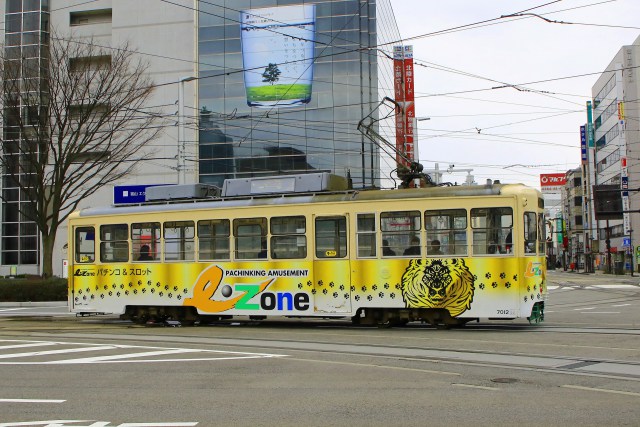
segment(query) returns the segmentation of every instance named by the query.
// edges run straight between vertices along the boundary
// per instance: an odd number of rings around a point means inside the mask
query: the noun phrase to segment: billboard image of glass
[[[241,12],[241,41],[247,104],[253,107],[291,106],[308,103],[311,99],[313,74],[313,61],[315,34],[315,5],[296,5],[245,10]]]
[[[398,32],[391,12],[380,17],[379,10],[390,11],[389,0],[209,0],[199,3],[198,27],[198,162],[199,182],[223,186],[224,179],[324,171],[351,178],[356,189],[380,184],[380,149],[358,131],[358,123],[373,110],[385,95],[393,96],[393,63],[378,49],[368,49],[396,39]],[[394,130],[391,123],[380,128],[382,132]],[[378,82],[378,75],[389,81]],[[389,31],[380,34],[378,27]]]

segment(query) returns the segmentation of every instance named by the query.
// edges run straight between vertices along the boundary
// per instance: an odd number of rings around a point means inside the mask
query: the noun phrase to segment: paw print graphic
[[[490,275],[492,274],[488,272],[488,274],[487,272],[485,276],[488,280],[489,279],[493,276]]]

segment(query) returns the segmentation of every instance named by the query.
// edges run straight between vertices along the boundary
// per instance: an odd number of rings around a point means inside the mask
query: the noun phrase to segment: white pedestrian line
[[[581,308],[575,308],[574,311],[575,311],[592,310],[596,308],[597,307],[585,307]]]
[[[560,387],[580,390],[591,391],[602,392],[607,393],[620,394],[640,397],[640,393],[623,391],[608,389],[603,389],[587,387],[572,385],[563,385]]]
[[[92,347],[66,349],[54,350],[43,351],[24,353],[16,353],[4,354],[0,355],[0,359],[4,359],[22,357],[31,357],[47,355],[60,354],[91,351],[110,350],[117,348],[117,346],[109,345],[97,345]]]
[[[0,403],[61,403],[66,402],[66,400],[50,399],[6,399],[0,398]]]
[[[44,364],[64,364],[87,363],[97,363],[109,361],[115,361],[121,359],[127,359],[163,355],[167,354],[188,353],[197,352],[197,350],[183,349],[168,349],[168,350],[133,353],[91,357],[87,358],[69,359],[56,361],[44,362]]]
[[[626,304],[620,304],[614,305],[611,307],[623,307],[633,305],[629,303],[624,303]]]
[[[71,427],[75,426],[80,427],[108,427],[112,424],[108,421],[78,420],[49,420],[47,421],[12,422],[8,423],[0,423],[0,427],[34,427],[38,426],[47,427]],[[198,422],[181,422],[139,423],[124,423],[116,425],[112,427],[193,427],[198,425]],[[78,423],[83,423],[83,426],[79,425]],[[92,423],[89,425],[85,424],[87,423]]]
[[[262,353],[236,352],[216,350],[210,350],[190,348],[174,348],[139,346],[123,345],[103,345],[91,343],[71,343],[43,341],[43,342],[24,341],[20,344],[14,344],[0,348],[18,348],[39,345],[43,346],[74,345],[79,347],[54,350],[0,354],[0,359],[19,359],[15,360],[0,361],[0,365],[42,365],[67,364],[114,363],[136,363],[202,361],[215,361],[285,357],[287,355]],[[98,352],[104,350],[119,351],[119,354],[113,354],[98,356],[57,360],[31,361],[18,360],[41,356],[94,351]],[[156,356],[162,356],[176,354],[187,354],[192,353],[195,357],[175,358],[150,358]],[[213,355],[210,357],[197,357],[203,354]],[[21,343],[16,340],[7,341],[3,342]]]
[[[43,346],[54,345],[57,343],[49,342],[34,342],[30,343],[16,344],[10,345],[0,346],[0,350],[8,349],[21,348],[34,347]]]

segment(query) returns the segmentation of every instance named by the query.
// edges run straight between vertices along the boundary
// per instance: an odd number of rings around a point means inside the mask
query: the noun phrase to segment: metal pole
[[[197,79],[192,76],[186,76],[179,79],[179,97],[178,102],[179,106],[178,119],[178,151],[177,155],[178,165],[178,184],[186,184],[186,146],[184,124],[184,83],[195,80]]]
[[[184,114],[183,110],[184,106],[184,78],[181,78],[179,82],[179,95],[178,104],[179,108],[178,115],[178,124],[177,159],[178,184],[184,184],[184,175],[183,154],[184,132]]]

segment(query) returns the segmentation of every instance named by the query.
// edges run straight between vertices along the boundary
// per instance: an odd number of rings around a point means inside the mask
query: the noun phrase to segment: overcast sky
[[[419,157],[425,168],[432,169],[437,161],[443,170],[454,164],[453,174],[445,174],[444,181],[463,183],[466,173],[460,169],[474,169],[475,181],[482,184],[489,178],[509,182],[521,182],[539,188],[539,174],[564,172],[580,165],[579,127],[586,122],[586,101],[591,99],[591,87],[622,46],[631,44],[640,34],[640,0],[573,0],[551,1],[537,0],[391,0],[402,38],[421,37],[404,42],[414,46],[417,117],[430,117],[429,121],[419,121]],[[499,19],[476,26],[445,33],[437,32],[489,20],[527,10],[550,20],[575,23],[569,24],[550,23],[534,16]],[[521,89],[495,88],[505,84],[517,85]]]

